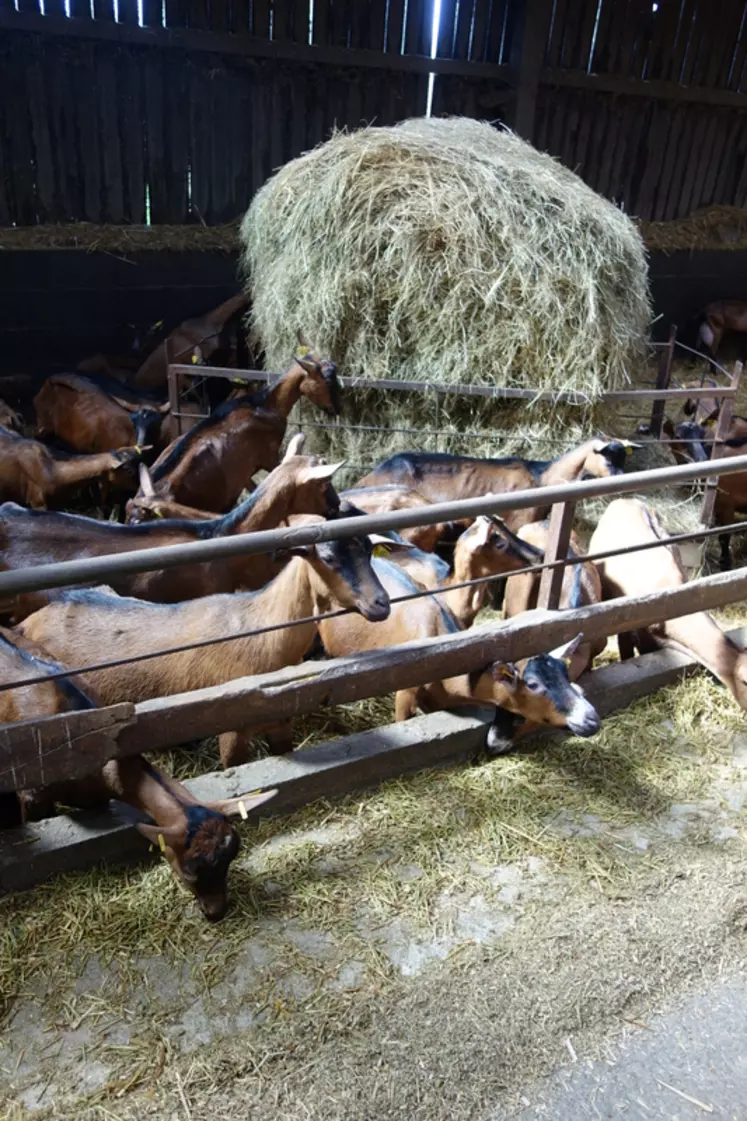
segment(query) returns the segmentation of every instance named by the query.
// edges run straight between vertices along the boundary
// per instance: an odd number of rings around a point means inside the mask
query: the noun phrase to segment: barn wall
[[[60,0],[30,0],[0,0],[0,225],[80,221],[99,223],[220,223],[236,217],[273,170],[326,137],[334,127],[389,123],[425,113],[429,73],[436,72],[432,111],[504,122],[581,174],[595,188],[643,219],[671,219],[711,203],[747,205],[747,4],[741,0],[534,0],[443,0],[435,59],[430,59],[433,0],[312,0],[295,0],[163,0],[142,0],[144,26],[138,26],[138,0],[118,0],[118,21],[114,20],[114,0],[69,0],[71,19]]]
[[[58,370],[96,352],[126,353],[136,332],[163,318],[167,328],[215,306],[236,291],[236,254],[216,252],[138,252],[122,257],[103,252],[54,250],[4,253],[0,279],[0,373]],[[692,316],[708,301],[743,293],[743,279],[747,272],[747,251],[651,254],[650,271],[655,313],[660,318],[654,326],[654,337],[666,337],[670,321],[684,329]]]

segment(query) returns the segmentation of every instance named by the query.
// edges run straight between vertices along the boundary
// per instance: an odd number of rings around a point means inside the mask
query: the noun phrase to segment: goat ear
[[[171,412],[171,402],[167,402],[159,406],[155,406],[156,410],[160,412],[164,416]]]
[[[341,461],[335,464],[329,464],[323,463],[307,467],[302,470],[301,475],[302,480],[306,482],[313,480],[322,480],[331,478],[338,469],[343,466],[345,461]]]
[[[585,639],[582,632],[573,639],[550,652],[550,656],[560,660],[565,660],[570,658],[581,645]]]
[[[155,491],[149,471],[146,465],[142,461],[139,465],[139,484],[144,496],[148,498],[155,498]]]
[[[489,518],[484,516],[479,516],[475,519],[472,537],[472,542],[476,547],[487,545],[490,539],[493,527]]]
[[[519,675],[515,665],[513,663],[495,662],[491,669],[492,676],[495,681],[507,688],[511,691],[515,691],[518,685]]]
[[[276,796],[277,789],[259,792],[254,791],[237,798],[205,803],[209,809],[222,813],[227,817],[236,816],[246,819],[250,813]]]
[[[300,455],[303,450],[305,443],[305,437],[303,433],[297,433],[291,440],[288,445],[285,453],[283,457],[283,461],[296,456]]]
[[[184,841],[185,837],[184,830],[177,826],[166,827],[155,824],[143,823],[136,823],[136,829],[153,844],[158,846],[161,851],[165,852],[167,847],[173,848],[180,841]]]

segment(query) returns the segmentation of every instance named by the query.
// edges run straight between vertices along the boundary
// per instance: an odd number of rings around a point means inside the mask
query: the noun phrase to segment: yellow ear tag
[[[153,324],[153,329],[159,329],[163,327],[164,321],[160,320]]]
[[[307,355],[310,348],[307,346],[299,346],[297,350],[298,357],[303,357]]]
[[[566,657],[562,659],[564,664],[568,668],[570,668],[572,663],[572,659],[568,657]]]
[[[232,384],[240,386],[242,386],[246,384],[243,379],[239,378],[234,378],[230,380],[232,380]]]
[[[378,558],[385,558],[388,556],[389,550],[384,544],[379,544],[373,547],[372,553],[373,557]]]
[[[716,427],[715,426],[716,422],[715,418],[709,418],[705,423],[705,427],[710,428]]]
[[[245,805],[243,801],[239,801],[238,806],[240,814],[242,820],[248,820],[248,814]]]
[[[196,354],[192,354],[191,359],[192,364],[198,364],[199,360],[198,356]]]
[[[625,450],[626,452],[627,457],[628,456],[632,455],[633,451],[633,448],[629,446],[626,446]]]
[[[139,454],[142,454],[143,450],[141,446],[136,444],[134,447],[135,451]]]
[[[163,519],[164,517],[163,513],[158,509],[153,509],[152,513],[153,513],[154,517],[159,519]]]
[[[165,839],[162,833],[158,833],[158,840],[159,846],[162,852],[165,853],[166,849]]]

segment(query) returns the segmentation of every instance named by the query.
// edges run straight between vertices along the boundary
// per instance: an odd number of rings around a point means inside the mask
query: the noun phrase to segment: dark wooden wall
[[[39,0],[0,0],[0,226],[83,220],[96,223],[220,223],[237,217],[273,170],[328,136],[332,128],[395,122],[425,112],[429,73],[436,73],[432,111],[505,122],[580,173],[592,186],[643,219],[672,218],[714,202],[743,206],[747,197],[747,0],[444,0],[435,58],[429,58],[433,0],[311,0],[295,0],[163,0],[141,0],[143,27],[138,22],[138,0],[45,0],[43,15]]]
[[[187,317],[199,315],[236,292],[236,254],[213,252],[137,252],[125,258],[107,253],[72,250],[5,252],[0,273],[0,373],[45,372],[74,366],[79,360],[100,351],[126,354],[136,333],[162,318],[168,329]],[[683,328],[708,301],[740,295],[747,272],[747,251],[651,254],[650,273],[655,314],[660,317],[654,327],[654,337],[665,338],[671,321]]]

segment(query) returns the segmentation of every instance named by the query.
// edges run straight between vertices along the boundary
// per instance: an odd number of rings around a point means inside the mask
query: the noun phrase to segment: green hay
[[[604,390],[624,385],[643,349],[650,316],[644,249],[634,225],[621,211],[586,187],[575,175],[511,134],[468,119],[415,120],[390,128],[364,128],[349,135],[343,133],[281,169],[257,194],[242,224],[243,264],[253,296],[253,323],[272,369],[285,361],[300,327],[324,351],[333,354],[346,375],[577,391],[595,399]]]

